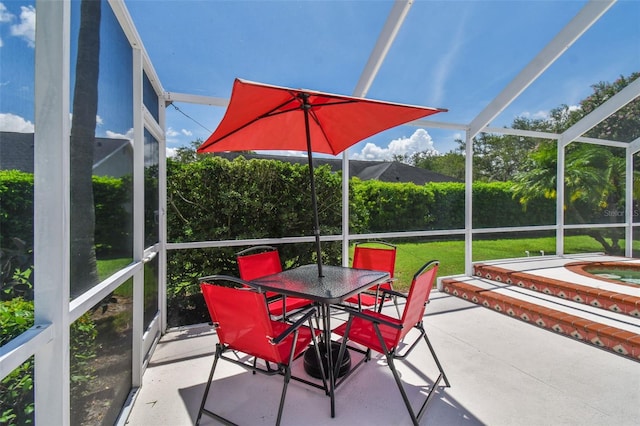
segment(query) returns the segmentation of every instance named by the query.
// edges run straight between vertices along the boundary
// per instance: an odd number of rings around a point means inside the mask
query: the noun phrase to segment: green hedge
[[[12,238],[18,238],[32,246],[33,238],[33,174],[12,170],[4,171],[0,169],[0,247],[4,248],[12,245]]]
[[[116,256],[126,253],[130,256],[131,250],[131,237],[127,235],[125,229],[132,229],[121,224],[131,222],[131,178],[127,176],[120,179],[116,178],[93,176],[93,184],[95,204],[96,225],[95,238],[97,251],[106,256]],[[18,238],[27,243],[28,247],[33,247],[33,233],[34,185],[33,174],[12,170],[0,172],[0,248],[11,247],[13,238]]]
[[[312,235],[312,214],[307,166],[271,160],[247,160],[241,156],[232,161],[214,155],[189,163],[168,160],[167,196],[168,200],[167,218],[168,242],[183,242],[232,239],[272,238],[293,236]],[[391,183],[353,179],[350,183],[350,233],[456,229],[464,228],[465,185],[461,183],[432,183],[422,186],[409,183]],[[229,247],[216,249],[178,250],[168,252],[168,298],[170,326],[184,325],[178,315],[193,316],[188,322],[209,321],[197,286],[199,277],[216,273],[237,274],[235,255],[243,247]],[[532,203],[526,212],[513,196],[510,183],[478,183],[473,186],[474,202],[474,226],[481,227],[519,226],[552,223],[555,218],[555,204],[553,200],[543,200],[538,204]],[[341,174],[331,173],[327,166],[315,168],[321,231],[323,235],[341,233]],[[313,244],[295,244],[278,247],[286,267],[315,262]],[[323,262],[334,264],[341,263],[341,243],[323,243]]]
[[[232,161],[213,156],[206,156],[189,163],[167,159],[167,232],[169,242],[190,242],[212,240],[266,238],[313,235],[313,227],[308,166],[271,160],[249,160],[239,157]],[[409,183],[390,183],[375,181],[363,181],[353,178],[350,183],[350,233],[460,229],[464,227],[465,185],[461,183],[431,183],[421,186]],[[230,247],[219,249],[185,250],[170,252],[168,256],[168,303],[171,309],[186,312],[202,305],[199,299],[198,277],[218,273],[235,273],[235,254],[241,247]],[[526,211],[513,196],[510,182],[473,183],[473,226],[479,228],[551,224],[555,219],[555,201],[545,199],[530,203]],[[130,253],[130,237],[114,230],[131,229],[121,223],[130,220],[130,177],[119,179],[93,177],[96,203],[96,247],[103,254]],[[17,236],[32,244],[33,180],[31,175],[18,172],[0,172],[0,239],[3,249],[9,246],[9,238]],[[342,225],[341,190],[341,175],[330,171],[327,165],[315,169],[321,235],[340,234]],[[314,247],[311,243],[280,246],[282,259],[287,267],[316,262]],[[323,262],[338,265],[341,261],[341,244],[323,243]]]
[[[355,200],[364,204],[364,208],[367,212],[367,221],[359,227],[367,232],[461,229],[464,228],[465,210],[465,183],[429,183],[423,186],[407,183],[391,183],[375,181],[354,181]],[[526,210],[513,195],[511,182],[495,182],[489,183],[475,182],[472,189],[473,199],[473,228],[486,228],[553,224],[555,220],[555,199],[541,199],[531,203]]]

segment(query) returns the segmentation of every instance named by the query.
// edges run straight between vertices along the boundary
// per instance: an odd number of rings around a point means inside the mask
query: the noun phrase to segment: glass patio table
[[[349,297],[359,293],[373,286],[389,279],[389,273],[385,272],[338,266],[323,265],[321,278],[318,274],[318,265],[311,264],[290,269],[249,281],[250,285],[263,291],[273,291],[284,295],[305,298],[318,303],[323,323],[323,338],[327,354],[331,353],[331,336],[330,311],[331,305],[341,303]],[[325,374],[328,380],[331,405],[331,417],[335,417],[335,400],[334,396],[335,382],[333,363],[333,356],[327,356],[328,370]]]

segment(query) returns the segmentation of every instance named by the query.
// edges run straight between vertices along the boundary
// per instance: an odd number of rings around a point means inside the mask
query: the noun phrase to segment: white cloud
[[[183,135],[188,136],[192,136],[192,132],[188,130],[184,129],[182,129],[181,132]]]
[[[166,137],[175,137],[179,135],[181,134],[173,129],[174,128],[168,127],[166,131]]]
[[[31,122],[19,116],[9,113],[0,113],[0,130],[5,131],[23,133],[34,133],[34,124]]]
[[[0,1],[0,23],[8,23],[12,21],[14,17],[14,15],[7,11],[7,10],[6,6],[2,3]],[[4,45],[3,41],[0,37],[0,49]]]
[[[0,2],[0,23],[2,23],[11,22],[14,17],[14,15],[7,11],[7,9],[4,3]]]
[[[168,158],[172,158],[176,156],[177,150],[176,148],[171,148],[167,147],[166,150],[166,157]]]
[[[20,37],[27,41],[29,47],[35,47],[35,24],[36,20],[35,9],[33,6],[21,6],[20,23],[11,26],[11,35]]]
[[[134,137],[134,130],[135,129],[131,128],[124,134],[119,133],[107,130],[105,134],[107,138],[116,139],[126,139],[130,141],[133,141]]]
[[[432,138],[425,129],[417,129],[411,136],[392,140],[387,147],[380,147],[372,143],[367,143],[360,153],[353,154],[351,158],[356,160],[383,161],[390,161],[396,156],[410,156],[418,152],[430,151],[436,154],[439,152],[434,147]]]

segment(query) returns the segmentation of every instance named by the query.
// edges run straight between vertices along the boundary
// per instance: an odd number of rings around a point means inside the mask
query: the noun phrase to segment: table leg
[[[331,345],[331,337],[330,314],[330,304],[324,304],[323,307],[324,333],[327,361],[328,369],[329,387],[331,410],[331,418],[335,417],[335,397],[334,393],[335,387],[335,378],[333,360]]]

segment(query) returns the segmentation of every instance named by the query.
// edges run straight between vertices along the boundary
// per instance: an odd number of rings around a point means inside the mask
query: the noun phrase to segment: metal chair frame
[[[316,315],[316,307],[309,307],[300,318],[275,337],[265,336],[268,345],[277,346],[283,344],[291,344],[287,358],[278,360],[275,368],[271,367],[271,362],[265,359],[265,367],[257,365],[257,360],[261,357],[241,348],[236,348],[223,341],[216,342],[216,349],[214,359],[196,421],[196,425],[199,425],[202,415],[205,414],[225,424],[234,425],[232,421],[206,408],[206,401],[212,386],[214,374],[219,360],[222,359],[243,367],[255,373],[259,373],[271,376],[276,375],[283,375],[284,381],[277,416],[276,425],[280,425],[288,385],[291,379],[322,389],[328,394],[328,386],[323,373],[322,386],[299,377],[292,375],[291,366],[294,360],[302,355],[303,351],[296,352],[300,328],[306,325],[310,331],[311,337],[311,343],[318,361],[322,368],[317,336],[321,332],[314,327],[311,318]],[[248,287],[246,281],[234,277],[222,275],[214,275],[207,278],[209,282],[201,282],[201,286],[216,286],[220,287],[239,286],[235,290],[245,292],[257,292],[256,290]],[[213,326],[218,329],[221,325],[214,316],[215,308],[211,307],[209,311],[212,316]],[[264,309],[265,321],[276,322],[271,320],[265,302]],[[239,353],[249,354],[250,359],[243,359],[237,355]],[[214,302],[205,297],[208,306],[212,303],[224,303],[223,301]],[[284,340],[293,335],[289,343]],[[230,352],[236,354],[235,356],[227,356]],[[222,286],[217,283],[227,282]]]
[[[343,336],[338,359],[340,361],[347,348],[365,355],[336,385],[337,386],[345,380],[361,365],[371,359],[372,345],[368,345],[361,339],[354,342],[366,347],[366,350],[348,344],[350,334],[354,320],[361,320],[360,324],[370,323],[371,329],[377,338],[377,347],[373,349],[384,355],[391,370],[404,402],[414,425],[418,425],[439,383],[444,380],[446,387],[450,387],[450,383],[445,373],[425,330],[423,320],[424,312],[436,274],[439,263],[438,261],[429,261],[414,275],[411,289],[408,295],[395,291],[385,289],[381,291],[390,295],[407,299],[401,320],[390,317],[381,313],[381,304],[375,312],[370,310],[360,311],[349,309],[349,318],[347,322],[332,331]],[[438,376],[417,413],[413,409],[396,368],[394,360],[405,360],[421,340],[425,341],[439,371]],[[414,290],[418,285],[421,275],[428,271],[432,274],[428,279],[429,287],[426,291],[425,300],[420,300],[419,292],[414,294]],[[399,345],[411,329],[417,329],[419,334],[407,349],[401,353],[398,351]],[[413,304],[422,302],[422,306],[417,315]],[[395,339],[389,337],[390,330],[397,330]],[[410,319],[419,316],[419,320],[414,324],[409,324]],[[414,310],[413,314],[407,311]],[[390,347],[386,344],[393,343]],[[385,330],[387,334],[385,340]],[[409,314],[410,318],[406,318]]]
[[[352,268],[364,267],[367,269],[377,269],[377,265],[375,266],[367,264],[367,257],[363,254],[369,250],[375,253],[388,253],[391,257],[391,265],[386,265],[382,270],[390,273],[390,280],[386,283],[380,284],[364,292],[358,294],[347,299],[345,302],[358,305],[358,310],[362,310],[363,305],[368,307],[373,306],[375,310],[378,305],[384,303],[387,296],[393,301],[399,316],[400,314],[397,297],[383,295],[381,290],[393,290],[392,284],[395,280],[394,277],[396,253],[397,247],[390,243],[383,241],[364,241],[355,244]],[[366,263],[358,262],[364,258]],[[366,245],[375,245],[373,246],[364,246]],[[388,288],[383,286],[387,284]]]

